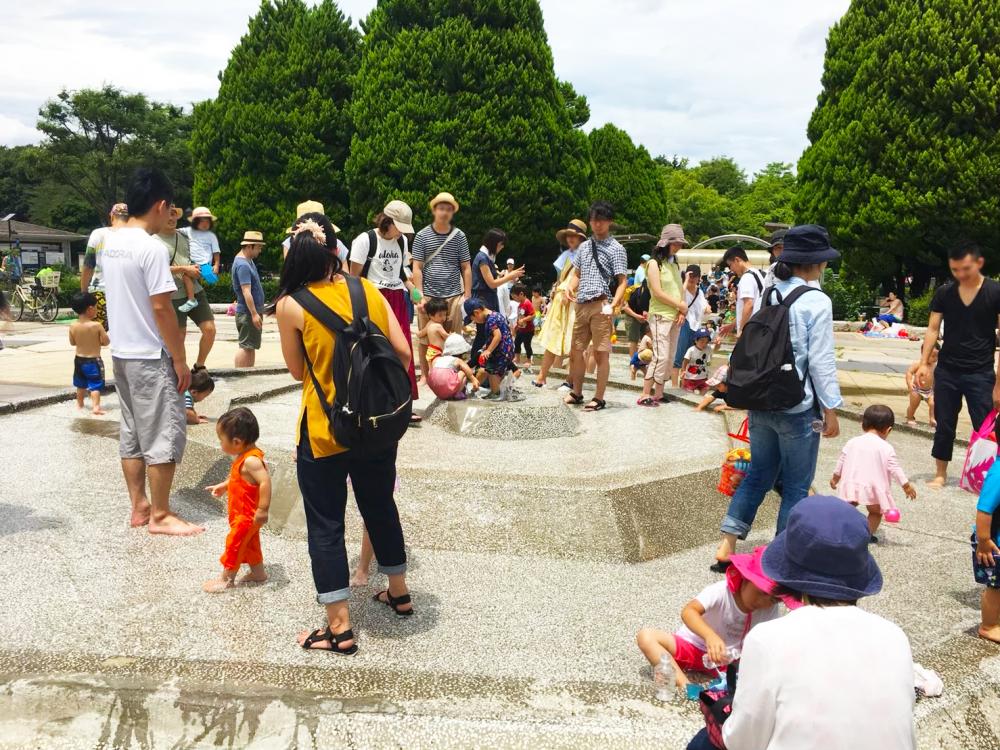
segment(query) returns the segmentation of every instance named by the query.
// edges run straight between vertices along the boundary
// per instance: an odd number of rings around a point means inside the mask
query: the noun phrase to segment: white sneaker
[[[565,382],[558,386],[556,390],[561,393],[567,393],[571,392],[572,388]]]
[[[185,313],[189,312],[198,306],[199,302],[195,299],[190,299],[178,307],[178,311]]]

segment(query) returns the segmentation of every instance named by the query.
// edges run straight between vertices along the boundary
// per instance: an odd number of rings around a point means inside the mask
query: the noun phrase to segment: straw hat
[[[565,245],[566,237],[572,233],[584,239],[587,237],[587,227],[586,223],[578,219],[574,219],[568,222],[567,226],[556,233],[557,240],[561,245]]]
[[[312,200],[307,200],[298,204],[296,211],[296,221],[305,214],[312,213],[317,213],[325,215],[325,209],[323,204],[318,201]],[[331,224],[336,234],[340,234],[341,229],[331,222]],[[293,225],[286,229],[286,234],[291,234],[294,227],[294,221]]]
[[[456,212],[459,210],[459,204],[452,194],[445,192],[441,192],[432,199],[429,204],[432,211],[438,203],[446,202],[451,204]]]
[[[174,219],[180,219],[183,215],[183,209],[179,207],[175,206],[171,206],[170,211],[170,216]]]
[[[258,231],[246,231],[240,246],[249,245],[261,245],[265,244],[263,234]]]
[[[201,206],[193,209],[190,218],[190,222],[193,224],[197,219],[206,218],[210,219],[213,223],[217,221],[217,217],[211,213],[211,212],[207,207]]]

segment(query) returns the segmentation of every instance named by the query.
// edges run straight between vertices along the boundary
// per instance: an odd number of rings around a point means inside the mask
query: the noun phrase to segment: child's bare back
[[[70,343],[74,345],[76,350],[76,357],[96,358],[101,356],[101,346],[106,346],[110,343],[108,335],[100,322],[93,320],[88,321],[80,320],[71,324],[69,331]]]
[[[431,321],[426,328],[426,335],[429,345],[441,350],[443,349],[444,343],[448,335],[447,331],[442,324]]]

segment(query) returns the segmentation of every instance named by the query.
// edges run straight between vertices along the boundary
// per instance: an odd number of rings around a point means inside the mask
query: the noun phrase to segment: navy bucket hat
[[[473,313],[477,310],[482,309],[487,309],[485,304],[480,298],[471,298],[463,302],[464,320],[464,324],[467,325],[471,322]]]
[[[779,261],[792,265],[808,265],[831,261],[840,258],[840,253],[831,246],[828,232],[824,227],[817,225],[800,225],[790,228],[783,236],[783,250]]]
[[[774,581],[793,591],[816,597],[840,601],[851,601],[878,593],[882,587],[883,579],[877,563],[868,551],[870,534],[866,520],[855,508],[839,498],[818,495],[805,498],[797,504],[789,517],[787,528],[769,544],[762,558],[763,571]]]

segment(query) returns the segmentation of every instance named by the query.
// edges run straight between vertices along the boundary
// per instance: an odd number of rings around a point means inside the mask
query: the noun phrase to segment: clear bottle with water
[[[675,677],[674,666],[668,654],[664,653],[661,657],[660,662],[653,668],[653,681],[656,699],[663,702],[670,702],[673,698],[675,683]]]
[[[706,669],[712,669],[717,670],[725,666],[734,662],[740,658],[741,654],[741,650],[736,647],[729,647],[726,652],[724,662],[716,664],[707,653],[703,655],[703,664]]]

